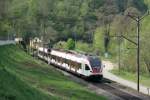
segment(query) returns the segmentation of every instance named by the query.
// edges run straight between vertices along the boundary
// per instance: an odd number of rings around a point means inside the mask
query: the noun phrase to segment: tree
[[[107,29],[107,25],[106,28],[104,35],[104,43],[105,53],[107,54],[108,53],[108,49],[110,40],[110,24],[109,24]]]
[[[9,22],[7,18],[8,18],[8,10],[11,0],[0,0],[0,35],[4,36],[8,36],[7,35],[8,30],[11,28],[9,25],[10,22]]]
[[[67,49],[72,50],[76,49],[75,48],[75,41],[72,40],[74,39],[69,38],[67,42]]]

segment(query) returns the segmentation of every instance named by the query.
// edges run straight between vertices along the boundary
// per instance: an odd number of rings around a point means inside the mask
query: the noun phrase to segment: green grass
[[[49,66],[41,61],[37,60],[35,60],[17,47],[18,46],[10,45],[8,46],[0,46],[0,100],[56,100],[54,99],[61,100],[105,100],[106,98],[102,96],[97,95],[94,93],[86,89],[86,87],[72,81],[61,73],[57,71],[51,66]]]
[[[145,4],[149,6],[150,4],[150,0],[144,0]]]
[[[118,70],[115,69],[111,71],[112,73],[118,76],[130,81],[137,82],[137,78],[136,73],[133,73],[125,71],[120,71],[120,74]],[[149,76],[147,75],[141,75],[140,78],[140,84],[150,87],[150,74]]]

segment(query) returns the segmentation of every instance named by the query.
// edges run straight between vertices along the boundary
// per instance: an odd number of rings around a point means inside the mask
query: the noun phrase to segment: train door
[[[83,63],[81,64],[82,68],[82,72],[81,72],[84,76],[85,74],[85,64]]]
[[[82,74],[86,76],[89,76],[90,71],[90,67],[86,64],[82,63]]]
[[[86,63],[85,65],[84,72],[86,76],[89,76],[90,72],[90,68]]]

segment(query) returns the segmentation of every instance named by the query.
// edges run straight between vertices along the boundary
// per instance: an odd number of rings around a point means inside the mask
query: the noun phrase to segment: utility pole
[[[121,37],[122,36],[118,35],[118,54],[119,52],[118,57],[118,65],[119,73],[120,75],[121,64],[121,60],[120,62],[121,58]]]
[[[73,32],[73,34],[75,45],[75,49],[76,47],[77,39],[76,32]]]
[[[43,22],[43,51],[44,53],[45,51],[45,46],[46,42],[45,37],[46,33],[45,28],[45,19]],[[44,58],[45,54],[45,53],[43,55]]]
[[[145,18],[145,17],[149,15],[149,10],[148,13],[141,17],[139,16],[133,16],[130,14],[127,15],[132,19],[136,21],[137,25],[137,43],[136,43],[131,40],[124,37],[126,39],[137,45],[137,89],[139,93],[140,87],[140,83],[139,85],[140,81],[139,83],[140,79],[140,24],[141,20]]]
[[[137,22],[137,89],[139,93],[139,88],[140,74],[140,17],[138,15]]]
[[[122,34],[118,33],[119,34],[112,36],[108,36],[111,38],[117,38],[118,48],[117,47],[118,57],[116,58],[118,61],[118,67],[119,73],[120,75],[121,65],[121,39],[123,38]]]
[[[94,38],[94,31],[92,31],[91,43],[93,45],[91,45],[93,48]]]
[[[104,35],[104,42],[105,52],[105,56],[107,59],[108,55],[108,48],[110,40],[110,22],[108,26],[106,24],[106,29]]]

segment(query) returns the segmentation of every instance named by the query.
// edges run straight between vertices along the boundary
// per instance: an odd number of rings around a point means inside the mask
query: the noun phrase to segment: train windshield
[[[90,57],[89,59],[91,67],[101,67],[101,61],[97,58],[96,57],[94,58],[95,57]]]

